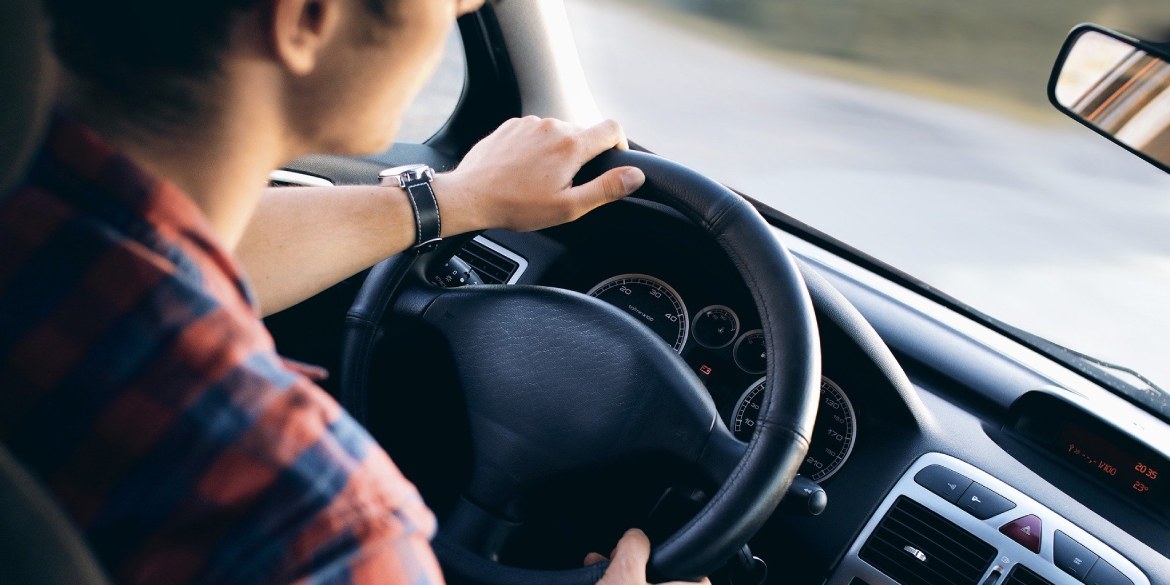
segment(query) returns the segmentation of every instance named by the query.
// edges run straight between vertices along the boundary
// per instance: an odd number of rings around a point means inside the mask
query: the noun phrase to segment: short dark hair
[[[200,105],[194,92],[195,85],[217,74],[220,54],[226,47],[233,17],[261,5],[262,0],[81,0],[46,0],[55,52],[62,63],[96,98],[114,100],[129,112],[148,117],[186,115],[196,112]],[[372,12],[386,17],[390,0],[363,0]]]

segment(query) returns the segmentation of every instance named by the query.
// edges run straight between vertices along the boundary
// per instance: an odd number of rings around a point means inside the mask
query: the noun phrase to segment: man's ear
[[[337,29],[340,21],[341,6],[337,0],[272,0],[270,28],[273,49],[278,60],[291,72],[296,75],[305,75],[313,71],[322,52]]]

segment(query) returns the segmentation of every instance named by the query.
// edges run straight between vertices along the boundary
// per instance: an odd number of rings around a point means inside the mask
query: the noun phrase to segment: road
[[[1084,352],[1135,368],[1170,389],[1170,177],[1070,122],[1038,122],[934,100],[908,81],[903,93],[897,79],[876,85],[812,73],[807,66],[786,66],[784,58],[717,35],[697,34],[694,27],[611,1],[566,0],[584,66],[602,113],[622,121],[630,137],[653,150],[691,166],[882,259],[992,315]],[[1037,93],[1047,80],[1037,79]]]

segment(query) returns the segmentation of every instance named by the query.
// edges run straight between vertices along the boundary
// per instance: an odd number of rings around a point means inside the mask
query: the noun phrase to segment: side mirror
[[[1080,25],[1071,32],[1063,47],[1055,65],[1049,84],[1049,100],[1062,112],[1165,171],[1170,172],[1170,89],[1170,60],[1166,46],[1149,43],[1092,25]]]

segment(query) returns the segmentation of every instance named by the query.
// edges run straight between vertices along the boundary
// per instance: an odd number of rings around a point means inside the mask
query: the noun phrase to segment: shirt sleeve
[[[402,475],[382,450],[374,446],[357,469],[353,470],[344,489],[299,532],[288,550],[284,570],[276,575],[273,584],[404,585],[440,585],[444,583],[439,566],[430,545],[436,526],[433,514],[425,505],[414,486]]]

